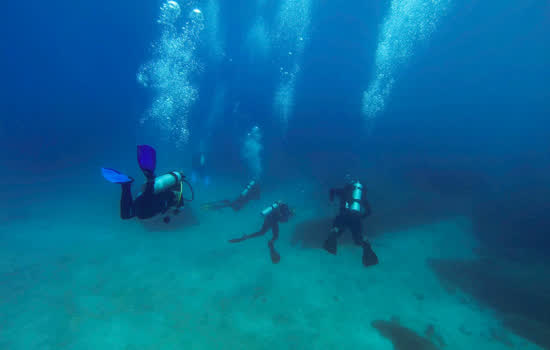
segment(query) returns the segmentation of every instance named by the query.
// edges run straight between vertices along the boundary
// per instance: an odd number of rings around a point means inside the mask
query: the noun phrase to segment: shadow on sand
[[[443,219],[460,215],[461,211],[455,207],[447,205],[434,201],[414,201],[406,202],[394,206],[384,205],[376,212],[371,216],[363,220],[363,233],[366,239],[369,240],[385,233],[406,230],[412,228],[439,221]],[[324,242],[327,238],[332,226],[333,217],[321,217],[300,222],[296,225],[291,237],[291,244],[295,246],[301,246],[304,248],[322,248]],[[354,244],[349,230],[339,240],[339,244]]]
[[[193,226],[201,225],[191,206],[185,206],[177,215],[171,210],[164,215],[147,220],[143,220],[141,221],[146,230],[150,232],[179,232]],[[164,222],[166,217],[170,218],[168,223]]]
[[[517,334],[546,349],[550,349],[550,287],[550,278],[543,268],[537,270],[536,268],[507,262],[488,259],[474,261],[444,260],[432,260],[428,261],[429,266],[433,269],[443,285],[451,293],[458,289],[473,296],[478,302],[495,310],[503,325]]]
[[[425,332],[425,336],[421,336],[412,330],[403,326],[399,323],[398,319],[394,317],[391,321],[380,320],[376,320],[371,323],[372,327],[378,330],[380,334],[392,342],[395,350],[436,350],[445,347],[445,343],[440,335],[437,334],[433,325],[428,325]],[[440,347],[436,346],[437,343]]]

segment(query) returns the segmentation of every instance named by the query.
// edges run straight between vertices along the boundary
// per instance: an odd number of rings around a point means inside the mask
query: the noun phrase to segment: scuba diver
[[[233,200],[228,199],[205,203],[201,207],[202,209],[213,210],[220,210],[224,208],[231,207],[234,211],[238,211],[244,207],[249,201],[254,200],[259,200],[261,192],[260,187],[257,181],[253,180],[242,190],[238,197]]]
[[[154,173],[156,166],[156,151],[151,146],[145,145],[138,145],[137,152],[138,163],[146,178],[146,182],[143,187],[142,191],[133,200],[131,188],[134,179],[113,169],[107,168],[102,168],[102,174],[105,179],[112,183],[121,184],[122,188],[122,192],[120,204],[120,215],[122,219],[129,219],[135,217],[142,219],[148,219],[160,214],[164,215],[169,209],[174,208],[174,215],[178,214],[180,208],[184,206],[184,201],[192,201],[194,197],[193,189],[186,180],[182,172],[175,171],[156,177]],[[190,200],[183,198],[183,186],[184,182],[191,189],[192,197]],[[170,223],[170,216],[162,218],[165,223]]]
[[[272,238],[268,243],[271,259],[273,264],[277,264],[280,260],[280,256],[274,247],[274,242],[278,239],[279,229],[279,222],[287,222],[294,213],[287,204],[280,201],[277,201],[262,211],[261,213],[264,218],[263,225],[259,231],[249,235],[243,235],[242,237],[229,240],[230,243],[237,243],[252,238],[258,237],[264,235],[270,228],[272,231]]]
[[[191,181],[194,183],[204,181],[204,183],[207,187],[210,183],[210,178],[207,174],[207,162],[206,155],[204,151],[204,145],[201,140],[199,147],[199,151],[193,154],[192,159],[192,168]]]
[[[378,258],[372,249],[370,244],[363,239],[362,230],[362,220],[371,214],[370,206],[366,198],[366,190],[358,180],[349,181],[342,189],[330,189],[330,201],[332,202],[337,195],[340,200],[340,210],[338,215],[333,222],[329,237],[324,243],[323,248],[330,253],[336,255],[337,251],[337,240],[344,232],[347,228],[351,231],[354,242],[363,248],[362,262],[366,267],[378,264]]]

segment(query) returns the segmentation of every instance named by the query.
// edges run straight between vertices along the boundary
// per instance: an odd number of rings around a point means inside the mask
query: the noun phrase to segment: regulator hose
[[[183,201],[191,202],[193,201],[195,196],[194,195],[194,191],[192,186],[189,182],[184,179],[182,179],[182,184],[185,183],[189,188],[192,194],[191,199],[183,198],[183,188],[182,189],[181,194],[182,192],[182,197]],[[183,185],[181,186],[183,187]]]

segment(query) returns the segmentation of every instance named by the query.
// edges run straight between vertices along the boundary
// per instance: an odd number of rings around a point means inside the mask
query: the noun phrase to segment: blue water
[[[1,191],[0,212],[0,349],[269,349],[273,348],[326,349],[507,349],[550,349],[550,318],[542,311],[550,308],[549,256],[550,134],[550,3],[543,1],[386,0],[382,1],[244,0],[237,3],[219,0],[59,2],[12,2],[3,10],[0,100]],[[119,215],[120,186],[104,182],[99,168],[111,166],[135,178],[134,195],[143,179],[136,162],[136,144],[152,144],[157,150],[159,173],[178,170],[192,177],[197,198],[167,225],[161,219],[121,221]],[[343,185],[346,174],[363,179],[373,213],[364,223],[364,233],[380,258],[379,266],[363,268],[360,253],[346,234],[336,258],[320,249],[338,208],[328,202],[328,189]],[[281,230],[277,244],[282,262],[272,265],[265,237],[235,246],[226,241],[261,226],[260,211],[276,200],[285,200],[297,213]],[[237,196],[252,177],[262,183],[262,198],[239,211],[201,211],[201,203]],[[205,169],[197,170],[191,159],[201,151],[206,157]]]

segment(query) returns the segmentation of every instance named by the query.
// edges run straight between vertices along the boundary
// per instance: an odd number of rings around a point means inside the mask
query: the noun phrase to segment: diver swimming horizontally
[[[355,180],[348,182],[343,188],[330,190],[330,201],[332,202],[335,196],[339,197],[340,201],[340,208],[338,216],[334,220],[329,236],[325,242],[323,248],[330,253],[336,255],[337,251],[337,239],[348,229],[351,231],[354,242],[363,248],[362,262],[366,267],[378,264],[378,258],[372,249],[370,243],[364,240],[362,233],[362,220],[371,214],[371,209],[366,197],[366,190],[359,181]]]
[[[214,210],[222,210],[220,209],[231,207],[234,211],[238,211],[243,208],[246,204],[252,200],[259,200],[261,193],[260,186],[258,182],[252,179],[248,184],[241,192],[238,197],[232,200],[228,199],[205,203],[201,205],[201,209]]]
[[[170,209],[175,209],[173,214],[177,214],[180,208],[184,206],[184,201],[192,201],[194,197],[192,188],[186,180],[182,172],[175,171],[156,177],[154,172],[156,167],[156,151],[151,146],[145,145],[138,145],[137,152],[138,163],[146,178],[146,182],[143,187],[142,191],[133,200],[131,189],[134,179],[113,169],[107,168],[102,168],[102,175],[108,182],[120,184],[122,187],[122,191],[120,205],[120,215],[122,219],[129,219],[135,217],[142,219],[148,219],[160,214],[164,214]],[[184,182],[191,189],[192,197],[190,200],[183,198],[183,186]],[[163,219],[166,224],[170,221],[170,217],[167,216]]]
[[[250,235],[243,235],[242,237],[229,240],[230,243],[237,243],[252,238],[261,236],[271,229],[273,235],[271,239],[268,243],[268,246],[270,250],[270,256],[273,263],[276,264],[280,261],[280,256],[274,247],[274,242],[278,239],[279,229],[279,222],[287,222],[294,213],[287,204],[280,201],[278,201],[262,211],[262,215],[264,216],[264,221],[260,230]]]

